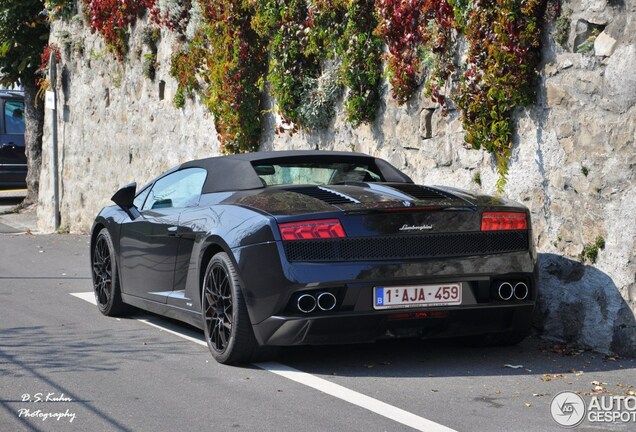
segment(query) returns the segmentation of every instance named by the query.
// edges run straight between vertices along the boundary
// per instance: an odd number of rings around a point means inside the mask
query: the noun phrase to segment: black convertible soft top
[[[178,170],[195,167],[207,169],[208,174],[201,193],[208,193],[256,189],[265,187],[255,170],[253,166],[261,164],[296,163],[340,162],[361,163],[374,167],[379,171],[386,182],[413,183],[410,178],[385,161],[362,153],[327,151],[272,151],[240,154],[207,158],[187,162],[179,166]]]

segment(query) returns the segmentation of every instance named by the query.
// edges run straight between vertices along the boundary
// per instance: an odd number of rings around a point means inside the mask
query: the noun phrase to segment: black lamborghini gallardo
[[[123,187],[112,198],[116,205],[104,208],[95,219],[91,240],[91,259],[94,289],[99,310],[106,315],[122,314],[129,305],[190,323],[203,329],[213,357],[221,363],[247,362],[268,346],[368,342],[384,338],[464,336],[485,344],[514,344],[528,335],[537,290],[535,279],[536,258],[528,209],[520,204],[492,196],[477,195],[449,187],[418,185],[386,161],[359,153],[298,151],[258,153],[208,158],[179,165],[138,190],[135,183]]]

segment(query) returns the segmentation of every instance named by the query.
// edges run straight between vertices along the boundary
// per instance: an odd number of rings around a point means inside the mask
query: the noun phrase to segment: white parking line
[[[355,405],[419,431],[432,432],[456,432],[456,431],[440,424],[383,402],[324,379],[276,362],[254,363],[257,367],[324,393]],[[164,326],[153,323],[145,319],[136,319],[140,322],[203,346],[207,346],[205,341],[187,335],[170,329]],[[96,304],[94,292],[83,292],[81,293],[71,293],[71,295],[93,304]]]
[[[390,419],[419,431],[434,432],[454,432],[454,430],[437,423],[365,395],[329,381],[282,364],[273,362],[257,363],[256,366],[299,383],[363,408]]]
[[[82,292],[80,293],[71,293],[70,295],[74,296],[90,303],[94,305],[96,305],[95,293],[91,292]]]
[[[70,295],[74,296],[90,303],[94,305],[96,305],[95,294],[92,292],[82,292],[80,293],[70,293]]]

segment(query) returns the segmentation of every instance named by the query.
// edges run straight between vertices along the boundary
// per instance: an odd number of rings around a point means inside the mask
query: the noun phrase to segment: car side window
[[[138,209],[141,209],[151,189],[150,187],[146,187],[146,188],[139,192],[136,196],[133,202],[134,206]]]
[[[24,102],[13,100],[9,100],[4,103],[4,114],[5,133],[10,134],[24,134],[25,130],[24,109]]]
[[[178,208],[187,207],[198,203],[207,174],[206,169],[196,168],[189,168],[169,174],[155,182],[148,195],[142,208],[142,211],[153,209],[168,208]]]

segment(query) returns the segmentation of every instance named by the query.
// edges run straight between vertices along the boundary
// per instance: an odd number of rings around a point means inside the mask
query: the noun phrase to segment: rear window
[[[24,134],[25,130],[24,109],[24,103],[20,101],[13,101],[9,100],[4,102],[4,114],[5,133],[10,134]]]
[[[384,180],[376,167],[361,163],[323,162],[314,162],[310,163],[289,163],[255,164],[254,168],[257,174],[265,186],[282,185],[310,184],[321,185],[335,184],[349,182],[380,182]]]

